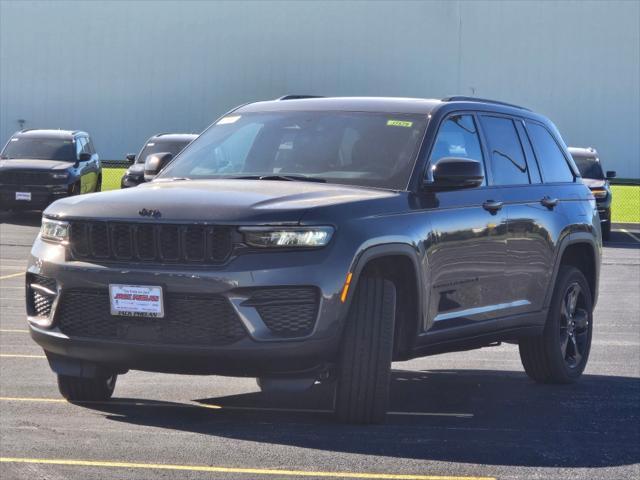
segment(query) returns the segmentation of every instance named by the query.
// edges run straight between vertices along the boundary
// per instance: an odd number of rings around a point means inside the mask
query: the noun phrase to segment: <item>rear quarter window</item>
[[[527,127],[537,160],[542,172],[543,180],[545,183],[570,182],[574,182],[574,176],[561,149],[549,131],[543,126],[535,123],[527,122]]]

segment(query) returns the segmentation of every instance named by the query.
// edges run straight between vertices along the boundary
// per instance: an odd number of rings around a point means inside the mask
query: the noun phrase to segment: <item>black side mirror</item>
[[[446,189],[450,189],[471,188],[481,186],[484,179],[483,167],[479,161],[466,158],[454,157],[441,158],[435,165],[430,166],[424,186],[427,188]]]
[[[144,171],[144,175],[145,181],[149,181],[153,179],[164,167],[170,163],[173,158],[173,154],[166,152],[160,152],[158,153],[152,154],[146,157]]]
[[[131,164],[133,164],[134,163],[136,158],[136,154],[130,153],[126,155],[125,159]]]
[[[606,177],[607,179],[611,179],[616,178],[617,174],[616,171],[607,171],[606,173]]]
[[[89,161],[90,160],[92,156],[91,154],[86,152],[83,152],[78,155],[78,161],[81,162]]]

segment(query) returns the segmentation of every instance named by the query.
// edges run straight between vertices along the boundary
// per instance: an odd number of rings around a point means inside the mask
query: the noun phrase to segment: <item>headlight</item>
[[[326,246],[331,239],[334,232],[334,228],[329,226],[320,226],[318,227],[243,227],[239,230],[244,233],[245,242],[249,245],[256,247],[267,248],[290,248],[294,247],[309,248],[314,248]]]
[[[67,172],[61,172],[57,173],[52,173],[52,178],[57,179],[65,179],[69,177],[69,173]]]
[[[40,234],[42,239],[62,243],[67,242],[69,237],[69,223],[64,221],[59,221],[50,219],[43,217],[42,221]]]
[[[593,189],[592,192],[595,198],[605,198],[607,195],[607,191],[604,189]]]

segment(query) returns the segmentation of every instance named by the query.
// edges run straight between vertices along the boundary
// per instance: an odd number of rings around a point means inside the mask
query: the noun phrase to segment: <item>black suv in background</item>
[[[604,174],[597,150],[591,147],[586,148],[570,147],[568,149],[581,174],[583,182],[589,187],[596,200],[597,206],[602,227],[602,236],[604,240],[609,240],[611,229],[611,215],[612,193],[609,180],[616,177],[616,171],[608,171]]]
[[[67,196],[97,191],[101,190],[101,165],[90,136],[83,131],[43,130],[32,129],[18,132],[11,137],[0,153],[0,209],[43,209],[53,201]]]
[[[391,361],[489,346],[502,342],[517,342],[526,374],[540,383],[571,383],[581,376],[589,356],[601,257],[600,223],[592,194],[584,184],[556,128],[547,118],[520,107],[467,97],[452,97],[441,100],[382,98],[317,98],[260,102],[242,106],[220,118],[165,168],[159,154],[153,181],[132,189],[106,192],[72,201],[59,200],[44,212],[41,232],[33,246],[26,276],[28,321],[32,338],[43,347],[63,396],[72,401],[110,399],[118,376],[130,370],[258,377],[261,388],[312,388],[315,382],[336,382],[335,408],[340,420],[357,423],[382,422],[386,413]],[[555,392],[570,405],[571,390]]]
[[[126,159],[133,163],[126,171],[121,180],[121,188],[124,188],[136,186],[145,181],[144,172],[145,160],[149,155],[161,153],[169,153],[174,157],[199,135],[195,134],[188,134],[162,133],[149,138],[137,156],[134,154],[127,154]]]

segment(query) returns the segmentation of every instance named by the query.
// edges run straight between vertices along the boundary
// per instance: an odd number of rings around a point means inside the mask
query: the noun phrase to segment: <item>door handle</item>
[[[559,202],[560,201],[556,198],[551,198],[547,196],[546,196],[541,199],[541,204],[549,209],[553,209]]]
[[[503,202],[496,201],[492,200],[488,200],[483,203],[483,208],[488,211],[492,214],[496,214],[499,210],[501,210],[503,206]]]

